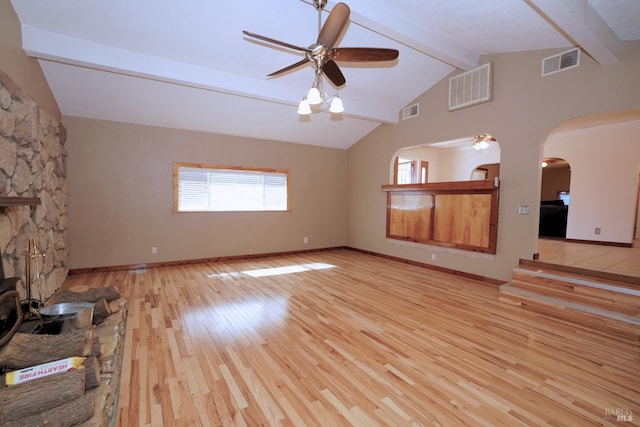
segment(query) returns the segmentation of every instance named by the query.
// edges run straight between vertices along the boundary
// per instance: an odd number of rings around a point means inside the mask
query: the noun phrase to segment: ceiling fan
[[[333,8],[323,26],[321,26],[321,14],[328,0],[314,0],[313,4],[318,12],[318,37],[316,42],[305,48],[297,46],[247,31],[242,32],[250,37],[297,51],[304,52],[305,58],[291,65],[269,74],[268,77],[275,77],[311,62],[315,68],[316,76],[324,75],[337,87],[344,85],[347,81],[335,61],[352,62],[394,61],[399,55],[398,50],[381,48],[346,47],[340,48],[335,46],[349,21],[350,9],[345,3],[337,3]]]

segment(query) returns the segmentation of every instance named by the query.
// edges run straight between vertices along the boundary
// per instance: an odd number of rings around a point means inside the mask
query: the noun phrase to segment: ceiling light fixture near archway
[[[569,163],[564,159],[560,158],[552,157],[548,158],[544,158],[541,163],[542,168],[547,168],[545,167],[554,168],[566,168],[570,169]]]
[[[472,148],[477,151],[480,152],[484,150],[489,147],[490,142],[494,142],[497,140],[492,136],[486,133],[482,133],[475,136],[473,138]]]

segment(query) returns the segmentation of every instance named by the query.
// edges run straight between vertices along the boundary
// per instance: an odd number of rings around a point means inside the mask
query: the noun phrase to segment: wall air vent
[[[580,49],[575,48],[568,51],[545,58],[542,61],[542,77],[552,74],[579,66],[580,56]]]
[[[481,66],[450,78],[449,83],[449,112],[454,110],[485,102],[490,101],[492,97],[492,68],[491,63],[487,63]]]
[[[419,112],[419,104],[414,104],[412,105],[404,108],[402,114],[402,119],[405,120],[418,116]]]

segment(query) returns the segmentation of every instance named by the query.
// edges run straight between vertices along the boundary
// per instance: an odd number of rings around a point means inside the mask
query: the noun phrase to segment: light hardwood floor
[[[91,286],[117,285],[128,301],[129,311],[119,403],[119,426],[204,426],[227,425],[340,426],[344,425],[375,426],[434,425],[438,426],[597,425],[640,425],[640,348],[638,340],[625,339],[545,317],[497,301],[498,287],[353,251],[335,250],[298,255],[70,276],[68,285],[84,284]],[[633,416],[631,422],[616,422],[618,414]]]

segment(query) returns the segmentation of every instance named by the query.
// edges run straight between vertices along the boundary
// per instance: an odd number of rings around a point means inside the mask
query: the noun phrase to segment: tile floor
[[[636,277],[640,277],[640,240],[636,240],[632,248],[566,242],[562,240],[548,239],[538,239],[539,261],[587,269]]]

